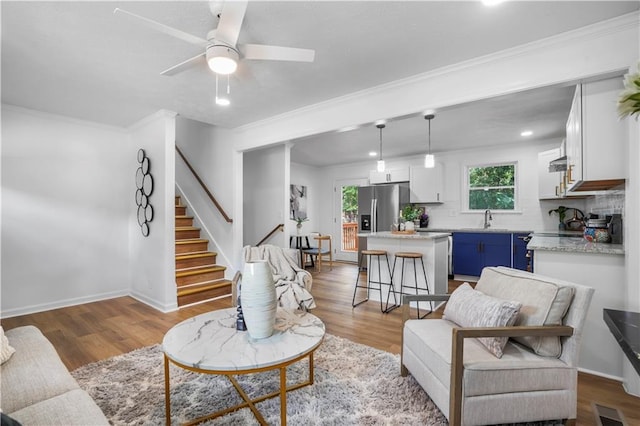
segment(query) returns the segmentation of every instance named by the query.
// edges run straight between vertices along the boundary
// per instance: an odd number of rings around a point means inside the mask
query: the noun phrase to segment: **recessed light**
[[[377,152],[373,151],[370,151],[369,154],[369,156],[373,157],[377,156]]]
[[[533,135],[533,131],[529,130],[526,130],[521,132],[521,136],[526,137]]]

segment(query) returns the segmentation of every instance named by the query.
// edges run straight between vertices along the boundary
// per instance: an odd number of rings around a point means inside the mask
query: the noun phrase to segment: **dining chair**
[[[313,239],[317,241],[317,246],[308,249],[304,249],[305,257],[309,255],[313,261],[313,256],[315,259],[316,270],[321,273],[322,266],[322,262],[324,257],[328,256],[329,260],[330,269],[332,269],[332,264],[333,260],[332,253],[333,252],[332,245],[332,239],[331,235],[323,235],[319,233],[313,235]]]

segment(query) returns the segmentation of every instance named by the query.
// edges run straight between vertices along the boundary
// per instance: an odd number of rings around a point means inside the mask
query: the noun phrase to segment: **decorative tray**
[[[397,234],[408,235],[415,234],[416,232],[415,230],[403,231],[394,231],[396,230],[390,232],[393,234]]]

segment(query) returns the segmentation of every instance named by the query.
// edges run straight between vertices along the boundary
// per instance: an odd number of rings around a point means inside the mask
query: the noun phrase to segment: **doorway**
[[[357,235],[359,231],[358,216],[358,187],[367,184],[366,179],[337,180],[334,187],[335,201],[335,222],[336,228],[334,234],[338,236],[339,244],[335,244],[336,249],[335,258],[342,261],[357,262],[358,244],[358,239]]]

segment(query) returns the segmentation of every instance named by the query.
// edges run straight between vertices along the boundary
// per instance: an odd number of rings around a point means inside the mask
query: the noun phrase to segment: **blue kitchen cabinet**
[[[534,272],[532,271],[533,265],[532,259],[528,256],[527,243],[523,238],[528,237],[529,233],[513,233],[513,268],[521,270],[527,271],[529,267],[531,268],[530,272]]]
[[[487,266],[511,266],[512,262],[512,234],[508,233],[493,233],[483,232],[481,233],[453,232],[453,248],[452,250],[454,274],[476,276],[480,276],[482,269]]]

